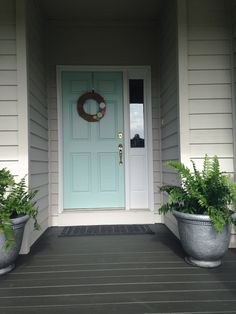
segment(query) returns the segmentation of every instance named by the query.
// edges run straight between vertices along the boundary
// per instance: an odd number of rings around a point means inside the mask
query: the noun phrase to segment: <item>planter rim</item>
[[[29,217],[28,215],[25,215],[21,216],[14,218],[11,219],[13,225],[15,225],[26,222],[29,218]]]
[[[174,210],[173,212],[174,216],[180,218],[188,220],[202,221],[211,222],[211,218],[207,215],[202,215],[186,213],[181,212],[177,211]]]

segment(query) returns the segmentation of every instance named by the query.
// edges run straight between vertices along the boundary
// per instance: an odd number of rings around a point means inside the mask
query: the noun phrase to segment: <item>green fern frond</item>
[[[208,177],[211,167],[210,159],[209,158],[207,154],[206,154],[204,158],[203,167],[202,175],[204,179],[207,177]]]
[[[167,162],[167,165],[175,169],[180,176],[181,181],[180,186],[176,186],[166,185],[161,188],[161,191],[165,191],[169,196],[168,203],[162,206],[160,210],[161,213],[165,213],[169,211],[175,210],[187,213],[206,215],[209,215],[217,231],[221,231],[226,223],[232,223],[236,225],[236,221],[232,217],[232,209],[231,204],[235,211],[236,207],[236,183],[231,181],[229,177],[220,171],[220,164],[217,156],[210,158],[205,154],[202,173],[198,170],[193,160],[192,162],[193,168],[193,174],[183,163],[176,161],[171,161]]]
[[[172,211],[174,209],[167,203],[165,204],[160,208],[159,209],[159,213],[163,214],[167,214],[167,213]]]
[[[175,169],[181,177],[182,179],[186,179],[190,180],[194,178],[193,177],[189,168],[188,168],[182,163],[178,161],[169,161],[165,163],[167,164],[165,165],[167,165]]]
[[[220,167],[219,160],[217,156],[214,156],[212,160],[212,174],[216,177],[220,177],[221,172],[220,171]]]

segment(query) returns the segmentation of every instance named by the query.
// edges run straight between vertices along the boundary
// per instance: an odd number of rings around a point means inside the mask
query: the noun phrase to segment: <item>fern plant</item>
[[[12,224],[11,219],[20,216],[28,215],[29,217],[33,218],[34,226],[37,230],[39,227],[36,216],[37,218],[38,209],[35,205],[34,198],[38,191],[29,189],[26,185],[25,178],[21,178],[20,182],[15,182],[14,178],[10,172],[10,171],[5,168],[0,170],[0,232],[4,232],[6,240],[5,247],[6,249],[14,244],[14,236]]]
[[[181,162],[175,161],[170,161],[165,164],[175,169],[179,175],[181,180],[181,186],[167,185],[161,186],[161,191],[166,192],[169,196],[168,202],[159,209],[159,212],[164,214],[174,210],[186,213],[201,215],[208,215],[210,218],[215,228],[218,232],[222,231],[225,224],[232,224],[236,225],[236,222],[232,215],[236,207],[236,183],[231,181],[227,175],[220,171],[220,167],[218,157],[214,156],[211,160],[206,154],[204,160],[202,173],[197,169],[194,161],[191,161],[193,166],[193,172]]]

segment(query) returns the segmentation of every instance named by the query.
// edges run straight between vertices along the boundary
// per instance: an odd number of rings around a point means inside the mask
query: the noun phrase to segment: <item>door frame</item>
[[[57,107],[58,129],[58,190],[59,196],[58,203],[58,214],[64,213],[63,203],[64,205],[63,168],[64,163],[63,158],[63,135],[62,98],[61,77],[62,71],[70,71],[83,72],[87,71],[94,72],[123,72],[123,104],[124,108],[123,112],[124,124],[124,134],[129,134],[130,126],[129,117],[129,102],[128,79],[144,79],[145,110],[144,114],[145,132],[146,136],[145,141],[147,144],[147,155],[148,177],[148,208],[150,211],[154,211],[154,201],[153,178],[153,153],[152,130],[152,113],[151,90],[151,66],[100,66],[60,65],[56,66],[57,84]],[[130,140],[129,136],[125,136],[124,142],[125,148],[125,180],[124,184],[125,188],[125,210],[130,210],[130,195],[129,156],[127,147],[130,145]]]

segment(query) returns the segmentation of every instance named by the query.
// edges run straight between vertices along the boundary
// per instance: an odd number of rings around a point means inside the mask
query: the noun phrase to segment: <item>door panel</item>
[[[123,114],[122,73],[118,72],[71,72],[62,72],[63,125],[64,189],[64,208],[110,208],[114,207],[123,208],[125,203],[124,194],[124,165],[119,165],[118,145],[123,143],[123,139],[118,139],[117,134],[123,131]],[[77,99],[84,93],[92,90],[93,86],[95,91],[101,95],[105,100],[106,106],[106,115],[98,122],[89,122],[80,117],[77,112]],[[91,114],[97,112],[98,108],[98,104],[92,100],[88,100],[84,106],[85,111]]]

